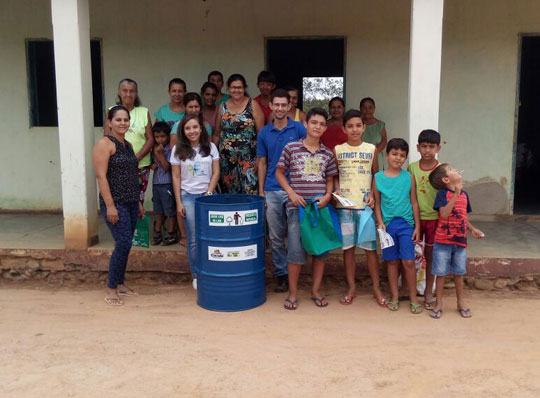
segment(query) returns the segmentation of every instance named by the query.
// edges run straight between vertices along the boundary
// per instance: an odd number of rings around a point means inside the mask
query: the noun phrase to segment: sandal
[[[104,299],[107,304],[113,306],[121,306],[125,303],[119,298],[115,297],[105,297]]]
[[[345,305],[351,305],[353,301],[356,296],[352,295],[345,295],[339,300],[340,304]]]
[[[399,308],[399,301],[389,301],[387,304],[387,308],[391,311],[397,311]]]
[[[461,317],[466,318],[471,318],[472,316],[472,314],[470,308],[459,308],[457,309],[461,316]]]
[[[427,310],[431,310],[435,308],[436,302],[437,301],[436,299],[432,299],[432,301],[424,301],[424,308]]]
[[[430,309],[429,312],[429,316],[434,319],[440,319],[443,311],[442,309],[434,310],[436,309]]]
[[[413,314],[421,314],[423,311],[423,306],[420,304],[415,304],[412,302],[409,304],[410,308],[410,312]]]
[[[328,306],[328,302],[326,302],[326,300],[324,296],[318,298],[316,297],[311,297],[311,299],[317,307],[322,308],[326,307]],[[324,303],[323,301],[324,299]]]
[[[387,307],[388,305],[388,298],[385,296],[373,296],[374,300],[376,301],[379,306],[383,307]]]
[[[284,308],[287,310],[296,310],[297,308],[297,300],[295,300],[293,301],[288,298],[286,299],[285,300],[286,304],[284,304]],[[290,304],[287,304],[288,303]]]
[[[138,293],[131,289],[126,287],[124,290],[118,290],[118,295],[121,296],[135,296],[139,295]]]

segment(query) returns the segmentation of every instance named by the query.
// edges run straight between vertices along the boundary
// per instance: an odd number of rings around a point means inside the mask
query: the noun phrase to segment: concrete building
[[[0,209],[18,211],[64,209],[66,246],[85,247],[92,243],[97,233],[96,188],[91,161],[91,144],[102,135],[102,128],[93,126],[90,38],[97,40],[102,77],[102,110],[114,103],[118,81],[127,76],[139,82],[139,93],[144,105],[152,112],[168,101],[167,84],[170,78],[179,76],[186,80],[189,90],[198,91],[209,70],[220,69],[226,76],[237,72],[245,75],[254,91],[256,76],[268,63],[266,47],[269,38],[342,38],[344,42],[344,75],[347,107],[357,107],[361,97],[372,96],[377,102],[377,116],[386,122],[389,137],[404,137],[413,144],[422,128],[438,128],[444,138],[440,158],[462,168],[474,210],[480,214],[511,214],[515,211],[516,151],[518,144],[518,111],[522,40],[540,31],[540,3],[526,0],[338,0],[330,2],[321,0],[273,1],[231,0],[124,1],[82,0],[4,0],[0,28],[2,59],[0,79],[0,114],[4,124],[0,132],[0,156],[3,168],[0,190]],[[29,51],[33,41],[53,38],[60,128],[40,126],[35,117],[35,94],[32,80],[36,56]],[[530,142],[522,147],[529,164],[535,164],[538,153]],[[324,53],[314,53],[313,58],[325,57]]]

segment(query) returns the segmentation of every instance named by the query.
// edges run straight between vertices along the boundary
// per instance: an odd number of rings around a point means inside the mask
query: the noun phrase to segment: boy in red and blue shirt
[[[451,272],[454,276],[457,300],[457,309],[462,317],[469,319],[472,315],[471,310],[464,305],[463,298],[463,277],[466,273],[467,258],[466,253],[468,229],[476,239],[484,238],[484,233],[468,222],[467,215],[471,210],[468,194],[463,190],[462,177],[459,171],[453,168],[449,164],[443,163],[436,168],[429,176],[429,180],[432,186],[438,190],[433,207],[439,214],[433,253],[432,274],[436,276],[436,305],[430,312],[430,316],[435,319],[440,319],[442,312],[442,300],[445,278]]]

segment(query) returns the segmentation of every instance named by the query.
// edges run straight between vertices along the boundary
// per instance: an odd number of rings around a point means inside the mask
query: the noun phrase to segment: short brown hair
[[[446,188],[446,184],[443,182],[443,178],[447,177],[447,169],[450,165],[446,163],[443,163],[438,166],[430,173],[429,177],[429,181],[432,186],[437,190],[441,190]]]

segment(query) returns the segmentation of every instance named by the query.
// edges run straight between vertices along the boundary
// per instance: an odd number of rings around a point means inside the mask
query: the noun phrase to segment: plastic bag
[[[150,237],[149,228],[151,220],[149,215],[145,215],[142,219],[139,218],[137,222],[136,227],[132,241],[132,245],[142,247],[149,248]]]
[[[314,201],[308,201],[305,208],[299,206],[299,219],[302,245],[308,254],[316,255],[320,255],[330,250],[342,247],[342,240],[341,231],[336,213],[333,207],[329,204],[325,207],[321,209],[318,208],[318,203]]]
[[[425,291],[426,285],[426,262],[424,254],[424,243],[415,243],[415,255],[416,277],[416,282],[417,292],[419,295],[423,295]]]

